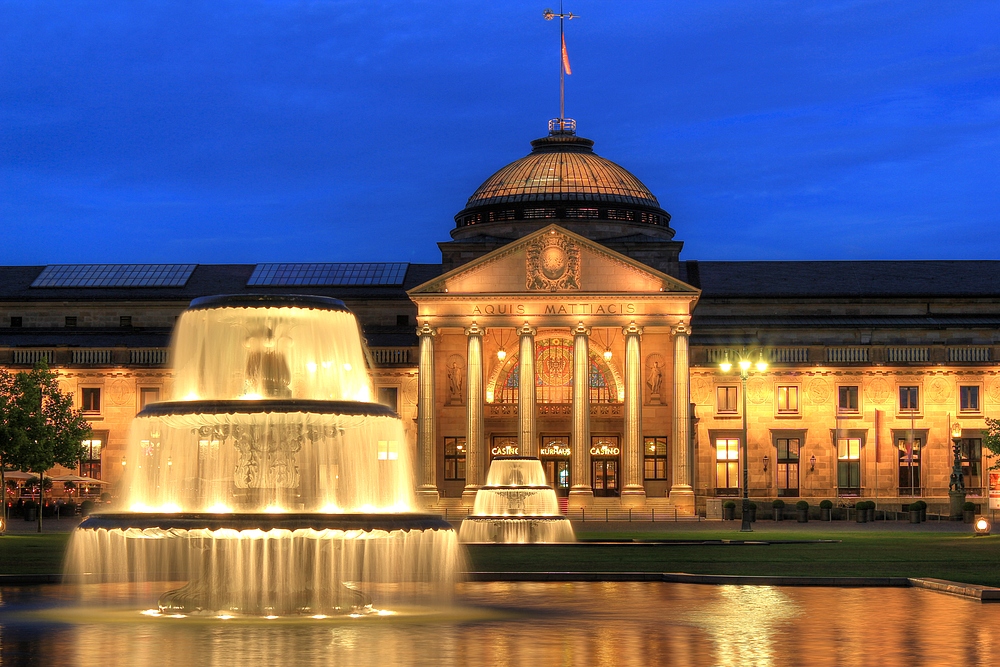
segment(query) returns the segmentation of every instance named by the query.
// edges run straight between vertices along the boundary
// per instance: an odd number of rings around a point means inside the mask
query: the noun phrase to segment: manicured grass
[[[9,534],[0,536],[0,574],[57,574],[62,571],[64,554],[70,533],[44,533],[40,535],[27,535]]]
[[[967,534],[891,533],[865,533],[805,531],[794,533],[759,530],[751,535],[698,533],[582,534],[578,537],[694,540],[730,539],[775,540],[803,540],[820,539],[841,540],[834,543],[749,545],[659,545],[513,546],[469,546],[470,569],[474,571],[633,571],[772,576],[788,575],[803,576],[933,577],[974,584],[1000,586],[1000,535],[977,537]]]

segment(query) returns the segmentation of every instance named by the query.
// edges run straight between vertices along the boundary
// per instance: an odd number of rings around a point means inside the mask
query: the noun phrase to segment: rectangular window
[[[840,438],[838,442],[838,494],[843,495],[859,495],[861,488],[860,471],[861,473],[860,462],[861,438]]]
[[[23,318],[20,316],[11,316],[10,321],[10,327],[15,328],[21,328],[23,325]]]
[[[739,456],[740,442],[739,438],[716,438],[716,464],[717,480],[716,495],[739,495]]]
[[[857,413],[859,410],[859,387],[855,385],[838,386],[838,412],[843,413]]]
[[[984,496],[982,472],[982,440],[978,438],[962,438],[960,445],[960,451],[965,489],[968,495]]]
[[[160,399],[160,387],[140,387],[139,392],[139,407],[140,411],[150,404],[158,402]]]
[[[777,412],[780,414],[798,414],[799,410],[799,386],[777,386]]]
[[[397,326],[410,326],[410,319],[408,315],[396,315],[396,322]]]
[[[897,441],[898,457],[898,490],[900,495],[908,495],[917,496],[921,494],[920,475],[920,462],[921,438],[898,437]]]
[[[90,439],[82,441],[84,452],[80,462],[80,475],[96,479],[101,479],[101,467],[102,453],[105,437],[96,435]]]
[[[77,316],[65,316],[65,327],[77,327]]]
[[[394,461],[398,460],[398,441],[390,441],[380,440],[378,443],[378,451],[377,458],[381,461]]]
[[[101,388],[86,387],[81,389],[81,412],[89,414],[99,414],[101,411]]]
[[[132,328],[132,316],[120,316],[120,328]]]
[[[738,387],[734,385],[723,385],[717,387],[717,412],[721,414],[735,414],[738,410]]]
[[[899,386],[899,408],[901,412],[919,412],[919,388],[916,386]]]
[[[644,472],[646,480],[667,480],[667,440],[666,436],[657,437],[655,436],[651,437],[647,436],[644,440]]]
[[[465,480],[466,476],[466,441],[465,437],[444,437],[444,480]]]
[[[977,413],[981,411],[980,402],[980,387],[977,385],[959,386],[960,402],[960,412]]]
[[[778,438],[775,440],[777,459],[777,496],[782,497],[797,497],[799,493],[799,455],[801,442],[799,438]]]
[[[398,412],[398,387],[377,387],[377,402],[397,412]]]

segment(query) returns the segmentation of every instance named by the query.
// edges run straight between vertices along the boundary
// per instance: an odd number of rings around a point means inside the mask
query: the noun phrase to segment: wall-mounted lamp
[[[769,457],[768,455],[764,455],[762,460],[763,462],[763,471],[766,473],[768,469]]]
[[[125,467],[127,462],[125,457],[123,456],[121,460],[121,464],[123,468]]]
[[[814,471],[815,469],[816,459],[815,455],[812,455],[809,460],[810,462],[810,471]]]

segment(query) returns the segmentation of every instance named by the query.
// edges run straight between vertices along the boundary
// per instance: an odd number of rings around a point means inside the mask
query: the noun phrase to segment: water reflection
[[[67,605],[70,589],[58,587],[5,588],[0,599],[0,665],[30,664],[129,664],[138,667],[169,664],[256,665],[278,664],[358,666],[429,665],[443,667],[463,665],[675,665],[684,667],[785,664],[914,666],[956,664],[971,666],[990,664],[999,647],[992,628],[1000,619],[1000,608],[928,591],[905,589],[784,588],[636,583],[499,583],[459,585],[458,602],[476,612],[445,610],[435,616],[407,615],[358,619],[223,621],[142,617],[143,599],[157,594],[156,589],[90,588],[86,604],[132,596],[130,610],[37,613],[42,608]]]

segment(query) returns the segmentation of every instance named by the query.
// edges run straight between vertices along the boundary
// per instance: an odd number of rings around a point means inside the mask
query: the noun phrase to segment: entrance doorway
[[[593,491],[595,496],[599,497],[618,496],[618,459],[596,459],[592,460],[593,476]]]
[[[541,440],[540,455],[541,462],[546,476],[546,482],[555,489],[557,496],[562,497],[568,496],[571,483],[571,452],[569,442],[569,436],[543,436]]]
[[[592,436],[590,452],[591,457],[593,493],[598,497],[619,496],[619,472],[621,451],[618,436]]]

